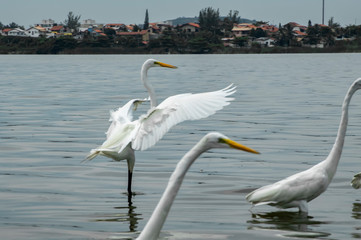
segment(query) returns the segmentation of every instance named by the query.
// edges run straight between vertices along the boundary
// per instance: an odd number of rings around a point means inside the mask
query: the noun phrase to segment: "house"
[[[18,36],[25,37],[27,36],[26,31],[19,28],[14,28],[16,29],[11,29],[10,32],[9,30],[7,35],[10,36]]]
[[[302,38],[308,35],[307,34],[307,33],[296,30],[294,30],[293,33],[294,36]]]
[[[157,25],[156,23],[150,23],[148,28],[148,32],[151,34],[159,34],[161,30]]]
[[[8,36],[9,31],[13,30],[10,28],[6,28],[2,30],[0,30],[1,31],[1,35],[4,36]]]
[[[56,25],[55,21],[51,19],[46,19],[48,20],[42,20],[40,24],[36,24],[36,26],[39,26],[47,30],[48,31],[50,31],[51,28]]]
[[[223,44],[223,46],[228,47],[235,48],[240,47],[238,46],[235,44],[234,43],[234,37],[229,38],[227,37],[223,38],[221,40]]]
[[[102,36],[106,36],[104,37],[108,36],[99,29],[95,29],[90,33],[94,36],[97,37]]]
[[[126,27],[126,31],[131,32],[133,32],[136,25],[132,24],[124,26]]]
[[[31,37],[35,37],[36,38],[42,36],[46,36],[47,32],[48,31],[44,28],[40,26],[35,26],[37,27],[32,27],[26,30],[26,32],[27,36]]]
[[[276,27],[276,26],[265,24],[259,26],[262,30],[266,32],[268,36],[277,36],[275,35],[279,34],[279,28]]]
[[[200,31],[200,25],[196,23],[186,23],[182,25],[181,24],[180,29],[184,32],[188,34],[195,33],[196,33]]]
[[[116,31],[125,31],[126,29],[126,25],[121,23],[114,23],[110,24],[107,24],[103,27],[106,28],[110,28]]]
[[[249,36],[252,29],[256,29],[257,27],[252,24],[246,23],[241,23],[243,24],[238,24],[233,27],[231,31],[235,37],[240,37]]]
[[[51,32],[59,34],[66,32],[65,27],[61,25],[56,25],[58,26],[53,26],[50,30]]]
[[[87,28],[91,27],[95,25],[96,25],[96,21],[91,19],[85,19],[87,20],[83,20],[81,26],[80,24],[80,28],[84,29]]]
[[[295,22],[289,22],[288,25],[290,25],[290,26],[294,32],[297,31],[297,32],[306,33],[307,29],[307,27],[299,24]]]
[[[133,37],[143,42],[149,42],[150,37],[148,36],[150,35],[148,31],[149,30],[141,30],[143,31],[135,32],[117,32],[116,35],[119,36],[127,38],[132,37]]]
[[[168,24],[160,23],[157,24],[157,25],[159,28],[161,33],[162,32],[168,30],[169,30],[173,29],[173,26]]]
[[[259,44],[264,47],[274,47],[275,41],[275,39],[267,37],[261,37],[256,39],[253,41]]]

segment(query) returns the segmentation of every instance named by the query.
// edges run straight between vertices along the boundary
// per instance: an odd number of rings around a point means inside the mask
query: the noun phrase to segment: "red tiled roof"
[[[126,28],[132,31],[134,28],[134,26],[130,25],[126,25]]]
[[[54,26],[49,30],[54,31],[58,31],[64,28],[63,26]]]
[[[124,26],[124,24],[119,23],[116,23],[112,24],[107,24],[104,26]]]
[[[135,32],[117,32],[117,35],[124,36],[139,35],[143,35],[147,33],[149,31],[145,30],[141,30],[143,31]]]
[[[276,27],[271,25],[264,25],[260,27],[262,28],[261,29],[265,31],[272,32],[277,32],[280,30]]]
[[[197,28],[200,28],[200,25],[196,23],[188,23],[188,25],[193,26]]]
[[[307,34],[303,32],[298,31],[294,31],[297,35],[302,36],[306,36]]]

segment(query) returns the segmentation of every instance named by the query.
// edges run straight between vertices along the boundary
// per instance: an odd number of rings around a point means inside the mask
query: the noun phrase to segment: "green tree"
[[[312,27],[312,23],[310,19],[308,22],[308,27]]]
[[[226,35],[230,35],[230,33],[234,25],[240,22],[240,17],[238,16],[239,12],[236,10],[232,11],[231,9],[229,13],[226,18],[225,17],[221,23],[222,28],[225,29],[226,33]]]
[[[344,30],[344,33],[346,37],[361,37],[361,25],[351,25],[347,26]]]
[[[55,39],[55,40],[52,47],[51,52],[52,54],[56,54],[64,50],[67,50],[76,48],[77,44],[77,42],[76,40],[72,38],[65,37],[63,38],[59,38]]]
[[[66,27],[73,30],[77,31],[77,30],[80,26],[79,18],[80,20],[81,16],[79,15],[77,16],[72,13],[74,12],[69,12],[67,18],[64,22]]]
[[[250,36],[257,38],[263,37],[267,37],[267,34],[263,29],[259,28],[255,28],[257,29],[252,29],[250,33]]]
[[[116,34],[116,31],[114,29],[110,28],[105,28],[104,31],[105,34],[110,37],[113,36],[117,35]]]
[[[19,25],[14,22],[11,22],[11,23],[3,27],[6,28],[17,28],[24,29],[24,27]]]
[[[198,17],[200,28],[203,30],[214,32],[219,29],[220,18],[219,15],[219,9],[216,10],[211,7],[207,7],[209,8],[202,9],[199,14],[199,19]]]
[[[247,36],[245,37],[241,37],[235,38],[234,43],[235,44],[241,47],[244,47],[248,45],[248,38]]]
[[[331,17],[328,22],[328,26],[331,28],[340,28],[340,24],[335,22],[334,21],[334,17]]]
[[[148,9],[146,9],[145,18],[143,28],[145,30],[149,28],[149,18]]]
[[[313,26],[308,27],[306,32],[307,34],[307,36],[305,40],[305,43],[313,45],[318,43],[321,35],[320,30],[320,28],[318,24],[316,24]]]
[[[134,25],[133,30],[133,32],[137,32],[141,30],[141,29],[138,25]]]
[[[279,46],[289,47],[292,46],[296,46],[297,44],[295,40],[295,38],[293,34],[293,30],[290,24],[287,24],[280,28],[279,27],[280,34],[278,38],[277,42]]]

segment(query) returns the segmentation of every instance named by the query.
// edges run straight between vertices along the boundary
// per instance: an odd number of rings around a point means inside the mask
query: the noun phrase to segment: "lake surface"
[[[327,191],[309,204],[309,217],[300,216],[297,209],[281,210],[269,206],[253,207],[245,200],[245,195],[254,189],[306,169],[324,159],[333,145],[339,124],[342,101],[351,83],[361,75],[361,54],[289,54],[285,55],[86,55],[77,56],[0,55],[0,233],[1,239],[135,239],[143,228],[165,188],[169,177],[179,159],[208,131],[219,131],[233,139],[260,151],[262,155],[254,155],[234,150],[215,149],[204,154],[194,163],[187,175],[161,233],[161,239],[277,239],[293,238],[344,239],[361,238],[361,192],[349,186],[353,175],[361,170],[361,92],[355,94],[351,102],[349,113],[349,125],[343,153],[337,172]],[[87,163],[81,163],[90,150],[103,142],[109,123],[109,110],[124,105],[131,97],[143,98],[148,96],[140,81],[140,66],[149,57],[180,67],[176,69],[152,68],[149,72],[149,79],[154,86],[160,100],[177,93],[211,91],[221,89],[232,83],[238,86],[234,102],[208,119],[184,122],[171,129],[153,148],[136,154],[133,190],[138,193],[129,204],[126,196],[127,174],[126,162],[115,162],[100,156]]]

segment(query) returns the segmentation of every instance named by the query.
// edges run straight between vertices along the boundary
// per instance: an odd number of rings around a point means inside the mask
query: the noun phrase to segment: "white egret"
[[[361,88],[361,77],[360,79],[355,80],[348,90],[343,102],[340,124],[335,142],[327,158],[313,167],[272,184],[257,189],[246,196],[247,200],[256,206],[266,204],[282,208],[287,208],[298,207],[300,212],[308,212],[308,202],[314,199],[326,190],[334,176],[340,159],[344,143],[348,120],[348,109],[351,98],[355,92]]]
[[[233,98],[227,97],[235,92],[235,88],[231,85],[226,88],[217,91],[194,94],[189,93],[176,95],[169,97],[158,105],[157,104],[155,92],[147,80],[147,72],[149,68],[158,66],[170,68],[177,68],[174,66],[151,59],[149,59],[143,64],[141,72],[141,78],[143,83],[149,94],[151,107],[146,114],[140,116],[139,119],[133,121],[133,112],[138,104],[147,100],[133,99],[116,111],[111,113],[110,121],[112,122],[106,134],[106,139],[102,145],[92,150],[85,160],[90,160],[100,154],[110,158],[116,161],[127,160],[128,170],[128,186],[127,190],[130,197],[132,193],[131,188],[133,171],[135,160],[134,150],[145,150],[149,148],[159,141],[170,128],[183,121],[190,120],[195,120],[207,117],[226,106]]]
[[[153,240],[158,238],[161,229],[166,219],[175,198],[181,185],[186,173],[195,160],[204,152],[212,148],[233,148],[253,153],[257,154],[260,153],[250,148],[231,140],[225,136],[221,134],[216,132],[212,132],[203,137],[190,151],[188,151],[178,163],[168,182],[168,184],[158,204],[153,212],[151,216],[137,240]]]

